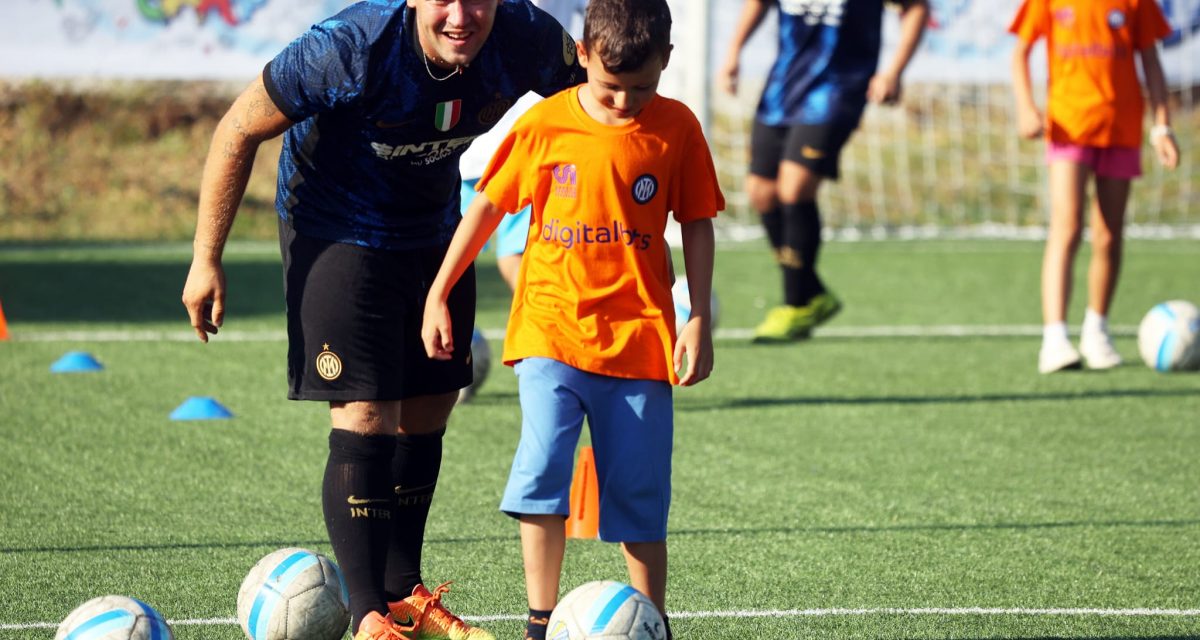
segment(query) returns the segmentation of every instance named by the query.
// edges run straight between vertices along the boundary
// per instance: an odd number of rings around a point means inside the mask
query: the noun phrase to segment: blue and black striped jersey
[[[447,242],[459,221],[459,157],[473,139],[490,129],[521,96],[530,90],[546,96],[584,81],[583,71],[577,64],[573,40],[554,19],[525,0],[505,0],[499,7],[493,30],[477,57],[461,73],[439,82],[431,76],[414,34],[415,13],[401,0],[369,0],[358,3],[317,25],[291,43],[265,67],[263,77],[267,91],[282,113],[297,123],[286,132],[280,156],[276,208],[302,235],[386,249],[420,248]],[[433,74],[443,78],[447,72],[432,66]]]
[[[771,69],[757,112],[757,120],[770,126],[811,125],[850,120],[857,122],[865,106],[869,81],[876,70],[881,47],[882,12],[886,0],[776,0],[779,10],[779,46],[777,58]]]

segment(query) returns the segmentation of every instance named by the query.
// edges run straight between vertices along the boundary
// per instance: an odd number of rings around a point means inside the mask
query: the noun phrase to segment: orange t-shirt
[[[513,213],[532,203],[531,225],[507,328],[503,359],[509,365],[528,357],[547,357],[588,372],[616,377],[679,382],[673,367],[674,321],[668,248],[664,235],[669,213],[680,223],[714,217],[724,206],[711,155],[697,119],[682,103],[658,95],[629,123],[617,126],[602,125],[582,110],[576,86],[542,101],[523,115],[497,150],[477,187],[499,208]]]
[[[1025,0],[1008,30],[1029,44],[1041,37],[1046,37],[1049,71],[1047,134],[1052,142],[1101,147],[1137,147],[1141,146],[1144,99],[1133,56],[1170,33],[1170,28],[1155,0]]]

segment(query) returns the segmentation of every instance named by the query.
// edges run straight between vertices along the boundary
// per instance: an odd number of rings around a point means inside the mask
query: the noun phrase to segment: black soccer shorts
[[[777,178],[780,161],[785,160],[796,162],[829,179],[836,180],[839,176],[839,160],[843,148],[858,125],[858,120],[847,119],[816,125],[795,125],[775,127],[755,121],[751,135],[751,159],[749,169],[751,174],[770,179]]]
[[[290,225],[280,222],[280,238],[285,274],[288,338],[288,398],[302,400],[351,401],[396,400],[455,391],[471,383],[470,347],[474,325],[476,290],[474,266],[468,268],[447,299],[453,324],[454,354],[449,362],[427,358],[420,335],[426,293],[442,262],[446,246],[400,251],[389,251],[297,235]]]

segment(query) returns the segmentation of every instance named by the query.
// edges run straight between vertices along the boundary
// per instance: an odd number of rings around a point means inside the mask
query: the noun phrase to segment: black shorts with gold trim
[[[280,239],[285,273],[288,337],[288,395],[289,399],[343,401],[396,400],[455,391],[471,383],[470,347],[474,324],[476,289],[474,266],[469,267],[452,291],[448,300],[453,325],[454,355],[448,362],[427,358],[420,335],[426,293],[440,266],[447,247],[392,251],[319,239],[297,234],[288,223],[280,222]]]

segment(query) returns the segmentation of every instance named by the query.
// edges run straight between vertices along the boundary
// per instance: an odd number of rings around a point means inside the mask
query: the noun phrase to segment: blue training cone
[[[89,353],[76,351],[72,351],[65,354],[56,361],[50,367],[50,372],[55,373],[90,372],[103,370],[104,367]]]
[[[191,397],[186,400],[170,414],[170,420],[194,420],[225,419],[232,418],[233,414],[225,407],[210,397]]]

